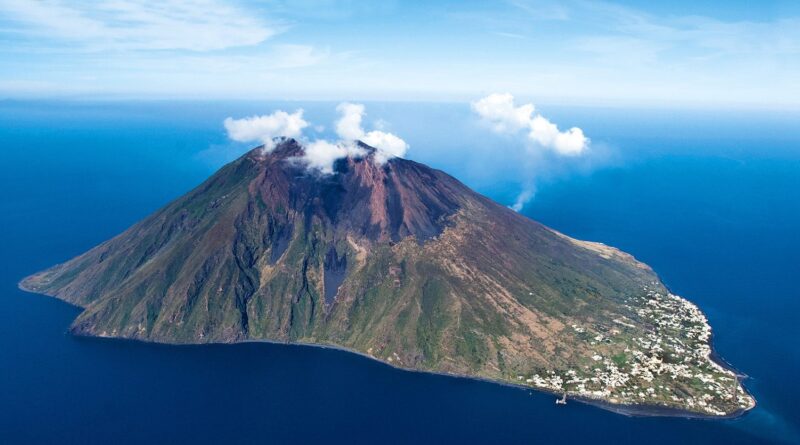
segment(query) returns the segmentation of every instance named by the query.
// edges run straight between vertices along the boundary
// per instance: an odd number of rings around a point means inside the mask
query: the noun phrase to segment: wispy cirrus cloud
[[[651,60],[658,56],[669,57],[676,52],[691,56],[734,56],[750,54],[767,55],[795,54],[800,53],[800,17],[786,17],[774,20],[725,20],[697,15],[655,15],[636,8],[605,1],[577,0],[556,2],[515,0],[512,4],[528,19],[527,29],[532,29],[530,22],[567,21],[581,29],[566,41],[576,48],[606,56],[613,52],[628,54],[630,49]],[[552,10],[561,11],[553,15]]]
[[[800,84],[795,79],[800,68],[800,7],[786,7],[792,0],[765,0],[756,6],[738,2],[720,7],[699,2],[676,5],[661,2],[576,0],[509,0],[501,2],[355,2],[348,0],[262,0],[163,0],[0,0],[0,96],[25,97],[57,93],[123,96],[251,98],[260,97],[331,99],[467,99],[493,91],[512,91],[545,102],[671,104],[797,107],[800,103]]]
[[[483,32],[487,40],[495,37],[515,40],[513,53],[526,59],[519,59],[493,78],[496,82],[486,89],[514,90],[539,97],[576,97],[605,99],[624,98],[638,102],[720,103],[743,104],[773,103],[798,104],[800,93],[794,74],[800,69],[800,7],[775,6],[786,2],[766,0],[762,3],[727,5],[697,2],[689,7],[649,2],[625,2],[586,0],[509,0],[504,7],[488,8],[481,6],[466,7],[449,15],[451,19],[477,33]],[[525,85],[499,79],[515,66],[526,69],[525,75],[539,77]],[[549,81],[541,76],[554,74],[558,81]],[[492,67],[500,63],[492,60]]]
[[[199,75],[227,74],[234,75],[244,72],[264,74],[264,73],[308,67],[316,65],[330,58],[340,58],[338,54],[334,55],[327,49],[319,49],[309,45],[289,44],[270,44],[254,53],[242,54],[193,53],[177,55],[170,53],[153,52],[137,56],[137,69],[142,70],[152,70],[164,72],[182,72],[189,71]],[[125,57],[110,57],[104,56],[107,63],[124,68],[127,64]],[[100,64],[103,59],[96,56],[87,57]]]
[[[208,51],[259,44],[281,31],[280,27],[268,24],[234,5],[214,0],[191,0],[158,2],[139,0],[78,0],[72,1],[50,0],[35,1],[27,0],[1,0],[0,11],[6,25],[6,31],[79,47],[90,50],[173,50]]]
[[[327,46],[320,47],[307,43],[294,43],[284,38],[276,42],[275,37],[291,28],[286,20],[275,18],[261,6],[229,0],[191,0],[158,2],[141,0],[0,0],[0,56],[5,57],[6,67],[0,67],[0,94],[10,91],[17,95],[78,94],[187,97],[208,96],[252,97],[256,92],[262,95],[285,88],[297,72],[306,70],[307,76],[316,76],[315,66],[348,58],[342,53],[333,54]]]

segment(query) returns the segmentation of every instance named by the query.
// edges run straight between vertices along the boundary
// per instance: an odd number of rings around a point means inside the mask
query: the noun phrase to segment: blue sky
[[[668,1],[518,0],[502,2],[279,1],[187,0],[176,2],[151,2],[136,0],[0,0],[0,98],[38,97],[369,100],[472,100],[493,92],[508,92],[538,102],[589,104],[683,105],[709,107],[800,108],[800,1],[680,0]]]

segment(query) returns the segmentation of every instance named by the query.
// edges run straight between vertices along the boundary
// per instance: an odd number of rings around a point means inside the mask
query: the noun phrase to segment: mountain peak
[[[305,152],[305,148],[302,143],[294,138],[278,137],[273,140],[274,147],[270,150],[265,150],[265,145],[258,146],[249,151],[245,156],[258,160],[264,160],[269,158],[276,159],[283,159],[302,158]],[[349,154],[341,159],[374,159],[374,156],[378,150],[374,147],[367,144],[360,140],[351,142],[364,154],[357,155]]]
[[[293,138],[280,137],[275,139],[271,142],[275,145],[271,150],[267,150],[265,145],[258,146],[250,150],[245,156],[246,157],[257,160],[264,160],[269,158],[276,159],[284,159],[303,156],[304,150],[300,142]]]
[[[261,148],[253,149],[245,158],[254,161],[255,176],[248,186],[248,190],[273,212],[273,216],[283,219],[286,223],[301,216],[306,221],[312,220],[341,235],[348,233],[378,241],[397,241],[412,235],[420,242],[440,234],[447,224],[447,218],[453,215],[469,200],[477,196],[462,184],[447,174],[412,161],[396,158],[382,164],[374,162],[375,149],[361,142],[358,146],[368,152],[363,156],[349,156],[336,161],[333,174],[324,174],[308,169],[302,161],[303,148],[295,139],[287,139],[277,144],[273,150],[265,154]]]
[[[754,402],[731,372],[710,359],[710,327],[695,305],[669,293],[649,267],[608,246],[571,239],[520,215],[470,190],[451,176],[414,161],[397,158],[379,165],[369,155],[341,158],[333,174],[321,175],[299,162],[304,150],[296,140],[281,140],[270,153],[258,148],[219,170],[203,184],[112,239],[71,260],[24,279],[21,288],[58,297],[86,309],[71,326],[72,333],[174,343],[232,342],[255,339],[336,345],[406,368],[475,376],[619,404],[649,404],[720,416],[752,408]]]

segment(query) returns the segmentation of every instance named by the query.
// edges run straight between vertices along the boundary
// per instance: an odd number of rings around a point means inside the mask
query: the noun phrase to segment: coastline
[[[616,404],[599,399],[568,395],[567,399],[630,417],[671,417],[706,420],[729,420],[741,418],[753,409],[756,405],[748,409],[741,409],[723,416],[716,416],[660,405],[646,405]],[[260,339],[252,339],[230,343],[215,342],[195,344],[191,343],[180,345],[227,344],[264,343],[270,344],[328,349],[354,354],[402,371],[428,374],[479,381],[518,389],[535,391],[544,394],[552,395],[557,399],[562,393],[532,386],[522,385],[507,381],[472,375],[451,373],[398,366],[356,350],[336,345],[304,342],[288,342]],[[742,383],[742,387],[747,394],[752,395]],[[103,337],[113,339],[130,340],[116,337]],[[94,338],[104,338],[102,337],[86,336]]]
[[[277,345],[328,349],[356,355],[401,371],[420,373],[472,380],[551,395],[557,398],[564,393],[542,388],[480,376],[404,367],[391,363],[357,350],[334,344],[325,343],[297,342],[263,339],[247,339],[228,342],[220,341],[198,342],[174,342],[111,336],[89,335],[75,332],[68,328],[66,334],[89,339],[99,339],[115,341],[125,341],[168,346],[199,347],[209,345],[229,345],[253,343],[261,343]],[[642,404],[638,405],[613,403],[600,399],[567,395],[567,399],[629,417],[670,417],[705,420],[731,420],[741,418],[757,406],[757,400],[740,380],[741,389],[754,400],[753,406],[747,409],[740,409],[726,415],[716,416],[662,405]],[[713,331],[709,342],[710,352],[709,359],[717,365],[732,372],[742,379],[749,377],[732,366],[719,355],[713,345]],[[17,283],[17,287],[23,291],[52,298],[76,308],[83,309],[83,307],[62,299],[56,296],[41,293],[23,286],[24,279]]]

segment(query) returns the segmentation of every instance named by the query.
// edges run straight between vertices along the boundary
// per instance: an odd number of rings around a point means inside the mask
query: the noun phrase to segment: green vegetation
[[[473,193],[452,177],[400,158],[383,166],[352,158],[347,174],[319,179],[285,158],[292,153],[291,147],[262,158],[256,151],[228,165],[196,189],[111,240],[70,261],[25,279],[20,285],[29,290],[55,296],[86,308],[71,327],[76,334],[129,338],[169,343],[233,342],[259,339],[334,345],[358,351],[400,367],[482,377],[622,404],[653,404],[719,416],[752,407],[752,398],[741,390],[733,375],[708,359],[710,330],[698,308],[669,294],[650,269],[614,248],[570,239]],[[326,255],[333,250],[347,265],[333,301],[325,301]]]

